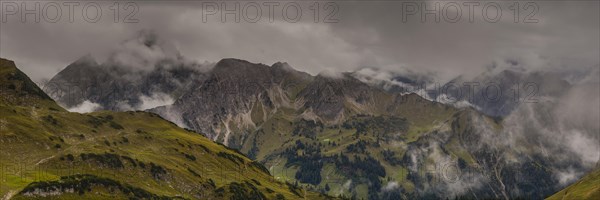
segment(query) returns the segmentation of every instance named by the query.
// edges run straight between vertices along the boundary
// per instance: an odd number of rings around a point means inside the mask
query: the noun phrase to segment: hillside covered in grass
[[[329,198],[312,192],[308,192],[292,184],[276,181],[264,166],[227,147],[213,142],[200,134],[183,129],[155,114],[144,112],[114,112],[106,111],[83,114],[69,112],[60,107],[39,88],[9,60],[0,59],[0,68],[0,166],[2,170],[0,181],[0,198],[5,199],[204,199],[321,199]]]
[[[574,199],[600,199],[600,167],[585,176],[576,182],[572,184],[566,188],[547,198],[547,200],[551,200]]]

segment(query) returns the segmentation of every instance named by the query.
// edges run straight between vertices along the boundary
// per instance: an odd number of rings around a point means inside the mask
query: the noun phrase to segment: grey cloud
[[[66,64],[80,56],[82,52],[98,51],[126,38],[143,28],[156,28],[168,38],[173,39],[184,55],[200,60],[215,61],[224,57],[236,57],[258,62],[271,63],[277,61],[286,61],[293,66],[315,74],[326,68],[333,68],[344,71],[366,66],[396,69],[403,64],[416,70],[427,68],[442,72],[462,73],[467,70],[476,71],[496,58],[521,52],[535,54],[550,60],[563,62],[558,66],[565,66],[597,64],[598,44],[597,2],[536,2],[540,8],[540,24],[515,24],[508,20],[493,24],[479,21],[472,23],[422,23],[415,19],[401,23],[401,2],[338,2],[340,22],[333,24],[313,23],[307,20],[296,23],[288,23],[278,19],[275,23],[261,22],[255,24],[247,23],[221,23],[215,18],[206,23],[201,22],[200,2],[182,2],[175,4],[137,2],[140,6],[140,24],[117,24],[108,22],[92,24],[82,22],[71,24],[21,24],[15,23],[3,24],[2,35],[2,56],[14,59],[21,63],[35,79],[46,78]],[[42,74],[34,73],[41,71],[31,69],[44,69]],[[62,51],[56,51],[55,47],[61,47]],[[506,9],[503,14],[511,14]],[[305,17],[309,12],[304,10]]]
[[[47,79],[69,63],[88,52],[92,52],[102,63],[103,53],[142,29],[154,30],[160,35],[172,41],[182,55],[199,62],[208,61],[216,62],[222,58],[231,57],[269,64],[282,60],[297,68],[315,75],[324,70],[351,71],[365,67],[383,68],[391,71],[409,69],[416,71],[435,71],[440,83],[460,75],[478,75],[496,60],[513,59],[525,60],[534,68],[574,68],[597,67],[600,52],[598,1],[557,2],[538,1],[539,13],[534,16],[541,21],[533,24],[513,23],[508,3],[502,3],[504,17],[497,23],[484,23],[480,9],[476,11],[474,24],[463,20],[457,23],[439,22],[420,22],[419,15],[402,23],[402,2],[345,2],[339,1],[338,23],[312,23],[311,12],[307,7],[310,3],[302,2],[304,16],[300,22],[291,23],[281,20],[281,10],[276,8],[275,21],[262,20],[257,23],[231,22],[222,23],[217,16],[209,16],[207,23],[202,22],[202,2],[135,2],[141,7],[137,16],[141,23],[133,24],[115,23],[109,18],[98,23],[87,23],[80,19],[73,23],[2,23],[0,56],[14,59],[35,80]]]
[[[506,4],[502,4],[505,9],[502,13],[506,16],[502,21],[495,23],[483,22],[480,13],[476,13],[474,24],[463,21],[456,23],[449,23],[442,21],[438,23],[431,22],[421,23],[419,16],[411,18],[405,23],[401,22],[402,16],[400,11],[402,2],[383,2],[373,3],[361,8],[362,2],[349,2],[343,11],[344,23],[334,24],[336,32],[349,41],[359,41],[365,37],[355,34],[355,30],[370,30],[378,34],[376,42],[362,42],[363,48],[370,48],[381,58],[374,66],[391,66],[399,64],[403,64],[416,70],[429,69],[437,71],[450,77],[460,74],[468,74],[475,75],[479,74],[484,66],[497,59],[526,55],[535,57],[559,67],[567,67],[574,68],[586,66],[593,66],[598,64],[599,44],[598,2],[548,2],[537,1],[540,11],[536,16],[541,22],[532,24],[514,23]],[[444,4],[444,0],[439,3]]]
[[[71,112],[85,113],[97,111],[102,109],[102,106],[96,103],[94,103],[88,100],[85,101],[78,105],[69,108],[67,109]]]

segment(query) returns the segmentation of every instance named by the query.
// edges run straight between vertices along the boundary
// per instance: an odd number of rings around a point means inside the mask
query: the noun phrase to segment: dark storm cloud
[[[101,21],[94,23],[86,22],[76,8],[75,23],[62,21],[57,23],[33,22],[22,23],[11,18],[1,25],[0,44],[0,56],[15,60],[34,80],[47,79],[71,62],[90,52],[101,62],[115,45],[135,36],[136,32],[143,29],[151,29],[174,45],[186,58],[200,62],[208,60],[213,62],[226,57],[232,57],[270,64],[279,61],[289,62],[295,68],[315,74],[324,70],[347,71],[365,67],[377,67],[392,71],[406,68],[413,71],[434,72],[442,82],[460,74],[477,74],[496,61],[510,59],[532,69],[567,69],[598,67],[598,58],[600,46],[599,3],[594,1],[559,2],[555,1],[534,2],[540,9],[535,16],[539,23],[514,23],[509,7],[512,2],[498,4],[503,8],[501,20],[495,23],[485,22],[481,12],[484,2],[474,9],[474,20],[471,24],[467,18],[467,7],[462,7],[462,20],[456,23],[449,23],[443,20],[437,23],[430,19],[422,23],[419,13],[406,19],[406,23],[402,21],[402,2],[379,1],[375,2],[335,2],[339,9],[335,16],[339,23],[323,23],[323,18],[331,11],[323,9],[326,2],[320,2],[321,11],[318,24],[314,22],[310,6],[313,2],[299,4],[302,9],[302,19],[295,23],[287,22],[280,11],[287,2],[281,2],[275,7],[274,22],[270,22],[264,2],[258,2],[263,14],[261,20],[256,23],[248,23],[242,18],[239,23],[229,17],[225,23],[221,22],[219,14],[203,16],[203,2],[182,2],[174,3],[158,1],[154,2],[135,2],[139,6],[138,23],[114,23],[108,7],[111,2],[99,2],[105,12]],[[529,13],[521,9],[521,19]],[[449,2],[439,1],[441,7]],[[427,6],[432,6],[436,2],[428,2]],[[240,7],[248,3],[240,1]],[[232,1],[227,6],[234,6]]]
[[[507,9],[510,3],[500,4],[504,8],[502,20],[496,23],[485,22],[482,16],[481,9],[475,9],[474,22],[470,23],[465,19],[467,10],[463,8],[462,13],[464,19],[456,23],[449,23],[442,20],[436,24],[430,17],[424,24],[418,16],[410,16],[406,23],[401,23],[402,14],[399,10],[403,2],[393,3],[387,2],[373,3],[369,6],[363,7],[357,6],[363,3],[356,2],[349,6],[345,7],[345,23],[336,24],[335,31],[351,41],[361,41],[362,35],[357,35],[352,30],[360,27],[364,30],[369,30],[377,35],[378,41],[363,44],[365,48],[372,48],[381,60],[374,66],[393,66],[401,64],[418,69],[424,69],[453,74],[475,73],[493,61],[499,59],[517,59],[533,68],[556,67],[584,67],[597,66],[600,46],[599,39],[599,31],[598,2],[536,2],[540,11],[534,16],[540,21],[536,23],[514,23],[511,11]],[[522,11],[521,18],[525,17],[526,12]],[[443,5],[447,3],[442,1],[437,3]]]

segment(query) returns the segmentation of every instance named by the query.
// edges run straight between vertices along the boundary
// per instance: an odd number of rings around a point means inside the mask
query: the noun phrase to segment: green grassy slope
[[[547,200],[575,199],[588,199],[590,200],[595,199],[600,199],[600,168],[598,168],[571,185],[555,194],[547,198]]]
[[[0,197],[19,199],[46,199],[50,198],[73,199],[128,199],[132,198],[153,199],[306,199],[321,199],[325,197],[274,179],[262,165],[247,158],[236,151],[213,142],[197,133],[182,129],[154,114],[143,112],[110,112],[106,111],[83,114],[67,112],[42,92],[31,80],[15,67],[12,61],[1,59],[0,66],[0,159]]]
[[[408,146],[415,142],[422,136],[448,130],[452,121],[457,119],[453,116],[464,111],[441,104],[427,101],[414,94],[410,94],[397,99],[397,107],[386,112],[393,114],[365,115],[350,112],[340,125],[328,125],[298,118],[298,113],[303,112],[289,108],[283,108],[278,110],[267,119],[253,120],[258,125],[256,131],[242,138],[234,138],[243,142],[240,150],[256,160],[263,162],[276,179],[292,182],[298,182],[314,189],[334,196],[343,195],[347,197],[368,198],[370,194],[376,194],[379,190],[376,186],[384,185],[390,182],[399,182],[405,191],[411,192],[415,189],[412,181],[407,179],[408,172],[402,161]],[[472,157],[458,147],[453,149],[448,147],[448,152],[457,157]],[[349,163],[340,163],[341,155],[349,158]],[[376,164],[370,167],[365,164],[364,159],[375,159],[368,162]],[[394,99],[388,96],[377,99]],[[364,160],[356,161],[357,157]],[[392,100],[386,100],[386,105]],[[380,166],[385,172],[381,173]]]

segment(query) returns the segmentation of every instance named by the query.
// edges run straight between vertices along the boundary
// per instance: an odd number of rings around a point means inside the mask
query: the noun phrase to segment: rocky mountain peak
[[[257,81],[264,81],[269,80],[272,75],[272,71],[270,67],[266,65],[258,63],[258,64],[253,63],[243,60],[231,58],[221,59],[219,62],[217,62],[212,72],[212,76],[219,78],[224,78],[235,79],[241,81],[246,81],[250,80]]]

